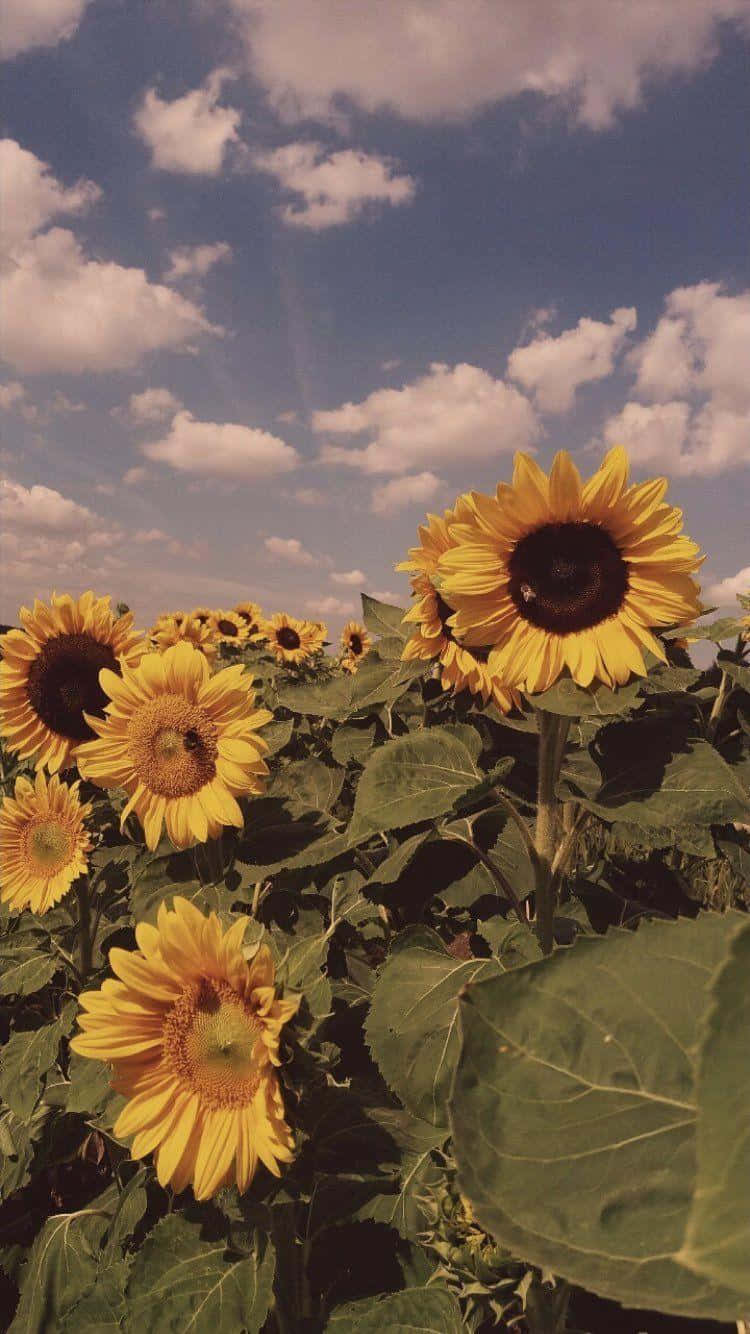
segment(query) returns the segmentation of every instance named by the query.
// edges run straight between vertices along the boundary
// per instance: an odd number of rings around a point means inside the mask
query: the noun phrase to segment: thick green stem
[[[554,919],[556,891],[552,870],[559,834],[559,805],[556,795],[556,787],[569,726],[569,719],[540,710],[537,715],[539,734],[539,750],[535,844],[537,855],[536,878],[536,909],[537,931],[542,952],[546,955],[552,952],[554,941]]]
[[[88,877],[84,875],[79,877],[76,883],[76,889],[78,905],[79,955],[79,971],[83,981],[92,970],[93,946],[93,936],[91,926],[91,912]]]

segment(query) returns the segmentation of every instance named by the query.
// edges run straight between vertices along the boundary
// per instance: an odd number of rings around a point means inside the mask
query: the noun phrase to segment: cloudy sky
[[[544,464],[562,446],[590,473],[610,442],[628,445],[637,476],[666,474],[689,531],[709,554],[703,574],[713,599],[727,605],[750,581],[747,516],[750,472],[750,332],[748,90],[749,0],[376,0],[6,0],[3,33],[5,102],[0,164],[3,184],[0,511],[2,621],[15,621],[19,602],[89,586],[130,603],[143,624],[162,609],[256,597],[266,609],[326,617],[335,629],[359,604],[359,590],[405,603],[408,585],[394,570],[423,516],[471,487],[489,490],[509,475],[514,449],[531,449]]]

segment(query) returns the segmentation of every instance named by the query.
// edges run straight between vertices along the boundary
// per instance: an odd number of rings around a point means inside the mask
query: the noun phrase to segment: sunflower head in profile
[[[156,849],[164,823],[173,845],[179,849],[217,836],[225,825],[243,827],[243,816],[236,797],[261,793],[267,769],[264,758],[268,748],[257,730],[273,718],[268,710],[254,708],[254,696],[241,663],[211,675],[205,656],[185,640],[159,653],[148,653],[136,669],[123,668],[122,678],[105,669],[100,680],[108,700],[105,719],[90,718],[97,739],[83,745],[76,756],[81,774],[101,786],[124,789],[129,798],[120,818],[123,823],[132,810],[144,828],[147,847]]]
[[[208,623],[201,623],[190,615],[186,615],[179,625],[173,618],[163,618],[153,626],[150,632],[154,645],[161,653],[169,647],[184,640],[190,643],[201,652],[210,663],[216,658],[217,649],[212,629]]]
[[[596,679],[611,687],[626,682],[632,673],[645,675],[644,648],[665,661],[665,650],[652,629],[687,625],[700,614],[699,589],[693,575],[702,562],[696,544],[682,534],[682,512],[664,502],[667,483],[663,478],[629,486],[626,450],[618,446],[609,452],[598,470],[584,485],[572,460],[564,450],[556,455],[549,478],[529,456],[517,454],[512,485],[500,484],[495,497],[472,493],[470,515],[449,525],[453,544],[438,559],[441,592],[455,612],[450,622],[458,639],[467,645],[494,644],[489,666],[530,694],[549,689],[565,670],[583,688]]]
[[[288,616],[284,613],[278,613],[261,623],[260,632],[268,642],[268,647],[280,662],[287,664],[299,664],[308,659],[322,644],[324,637],[311,623]]]
[[[247,628],[247,635],[252,638],[258,634],[262,618],[262,612],[260,606],[256,603],[252,601],[247,601],[236,604],[233,610],[245,623]]]
[[[81,994],[80,1032],[70,1044],[78,1054],[112,1064],[112,1087],[128,1100],[114,1127],[115,1136],[132,1138],[131,1154],[137,1159],[153,1153],[159,1182],[179,1193],[191,1184],[197,1200],[208,1199],[224,1186],[235,1183],[240,1193],[248,1189],[260,1161],[277,1177],[281,1164],[293,1160],[293,1136],[285,1120],[282,1096],[277,1073],[281,1028],[296,1012],[300,996],[277,999],[273,961],[267,946],[261,944],[248,962],[242,948],[248,918],[241,917],[225,932],[215,914],[206,917],[191,902],[176,896],[172,912],[162,903],[155,927],[141,922],[136,928],[137,951],[112,948],[108,961],[118,980],[107,979],[100,990]]]
[[[508,712],[512,706],[521,704],[519,694],[507,684],[499,672],[489,668],[489,647],[477,646],[470,650],[456,639],[450,623],[453,611],[432,582],[436,576],[440,556],[454,545],[449,526],[459,515],[467,519],[470,513],[465,497],[460,497],[453,509],[445,511],[443,516],[428,515],[428,522],[420,527],[420,546],[410,550],[408,559],[396,568],[412,570],[411,586],[416,602],[403,618],[417,627],[404,648],[402,658],[406,660],[437,660],[443,689],[452,689],[455,694],[465,689],[481,698],[486,705],[491,699],[502,712]]]
[[[209,624],[212,635],[217,642],[238,647],[244,644],[248,638],[248,628],[247,623],[236,611],[219,609],[213,612]]]
[[[92,846],[84,821],[91,812],[91,806],[80,802],[78,795],[79,783],[67,786],[54,774],[48,780],[40,769],[33,782],[22,776],[16,778],[14,796],[5,798],[0,809],[0,898],[15,912],[30,908],[33,913],[42,914],[64,897],[73,883],[87,868],[86,855]]]
[[[31,610],[23,606],[18,614],[23,628],[10,630],[2,638],[2,661],[0,665],[0,732],[10,750],[53,773],[70,766],[78,745],[95,735],[86,715],[102,716],[107,700],[98,680],[103,667],[118,675],[124,665],[134,666],[148,647],[147,641],[133,627],[132,613],[114,617],[108,596],[97,598],[89,590],[79,598],[53,594],[49,605],[37,600]]]

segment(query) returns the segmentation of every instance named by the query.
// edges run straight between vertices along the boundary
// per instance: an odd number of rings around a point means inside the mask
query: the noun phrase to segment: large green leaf
[[[293,712],[345,722],[352,714],[375,708],[379,704],[394,703],[425,670],[425,663],[382,661],[373,652],[355,674],[337,677],[322,684],[287,684],[279,687],[277,703]]]
[[[697,1083],[698,1117],[697,1142],[698,1172],[687,1236],[680,1258],[691,1270],[740,1292],[745,1299],[745,1312],[750,1311],[750,1080],[750,923],[746,922],[733,937],[731,952],[713,986],[714,1000],[703,1045]]]
[[[404,625],[403,620],[407,609],[379,601],[363,593],[361,596],[364,622],[367,629],[374,635],[400,639],[404,644],[412,632],[411,624]]]
[[[468,984],[495,974],[499,968],[495,960],[481,959],[458,961],[446,952],[437,934],[421,932],[405,936],[402,946],[391,954],[379,971],[366,1027],[366,1037],[384,1079],[413,1115],[432,1125],[447,1125],[447,1099],[459,1049],[457,1017],[459,991]]]
[[[350,1304],[339,1312],[334,1312],[325,1328],[337,1334],[400,1334],[464,1334],[466,1328],[458,1301],[447,1289],[436,1286],[407,1288],[399,1292]]]
[[[500,1243],[533,1264],[625,1304],[689,1316],[733,1320],[742,1316],[743,1298],[730,1288],[690,1272],[681,1255],[696,1179],[696,1119],[695,1064],[713,974],[726,955],[741,916],[716,914],[689,921],[643,924],[637,933],[612,929],[606,937],[581,937],[574,947],[474,986],[461,1001],[462,1046],[451,1102],[451,1117],[460,1184],[481,1223]]]
[[[77,1212],[57,1215],[47,1220],[35,1240],[21,1274],[21,1297],[9,1334],[48,1334],[63,1327],[66,1316],[93,1284],[97,1273],[98,1242],[106,1223],[94,1201],[94,1207]]]
[[[328,765],[312,756],[304,760],[292,762],[279,772],[268,791],[269,798],[279,797],[285,800],[292,814],[303,814],[310,811],[325,815],[335,803],[339,795],[345,775],[345,769]]]
[[[0,958],[0,994],[21,996],[35,993],[48,983],[59,966],[59,961],[53,954],[41,952],[27,940],[13,947],[13,942],[3,942]]]
[[[20,1031],[13,1034],[6,1043],[0,1055],[0,1097],[21,1121],[28,1121],[33,1111],[40,1093],[42,1083],[56,1059],[61,1038],[69,1032],[73,1025],[76,1004],[70,1003],[64,1007],[59,1018],[53,1022],[32,1031]]]
[[[127,1288],[128,1311],[125,1329],[129,1334],[199,1334],[258,1334],[270,1307],[275,1257],[269,1244],[261,1261],[256,1253],[244,1259],[229,1258],[224,1240],[212,1242],[202,1240],[200,1226],[174,1213],[157,1224],[136,1255]]]
[[[443,814],[451,808],[456,799],[475,786],[482,776],[471,753],[452,728],[435,727],[425,732],[410,734],[392,740],[375,750],[366,764],[358,785],[350,832],[356,835],[399,828]]]
[[[628,684],[613,690],[600,683],[585,688],[579,687],[570,677],[564,677],[548,690],[539,694],[526,696],[529,702],[535,709],[571,717],[608,716],[620,715],[640,706],[641,702],[640,696],[641,682],[636,678]]]

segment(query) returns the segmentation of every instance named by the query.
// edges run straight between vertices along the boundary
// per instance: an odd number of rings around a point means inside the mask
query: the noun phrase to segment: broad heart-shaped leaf
[[[389,638],[399,638],[404,644],[412,633],[412,626],[403,624],[403,618],[406,614],[406,609],[392,604],[381,602],[364,593],[361,594],[363,617],[366,628],[374,635]]]
[[[61,1038],[69,1033],[73,1025],[76,1007],[74,1001],[63,1007],[60,1018],[33,1031],[18,1031],[11,1036],[0,1053],[0,1097],[20,1120],[26,1122],[32,1114],[41,1090],[41,1084],[50,1068],[55,1062]]]
[[[237,860],[249,868],[249,874],[256,881],[271,877],[284,870],[302,869],[335,860],[356,844],[356,840],[350,843],[348,833],[341,833],[329,822],[311,812],[295,817],[287,802],[279,798],[265,797],[253,802],[249,805],[244,832],[236,850]]]
[[[712,1007],[702,1048],[697,1081],[698,1116],[697,1143],[698,1173],[685,1244],[680,1259],[693,1271],[736,1290],[745,1299],[744,1310],[750,1311],[750,1109],[750,924],[746,920],[734,936],[729,957],[714,982]]]
[[[261,1260],[257,1254],[243,1259],[229,1259],[224,1241],[202,1241],[200,1225],[174,1214],[158,1222],[137,1253],[131,1272],[126,1295],[128,1312],[124,1329],[129,1334],[214,1334],[258,1334],[270,1306],[274,1268],[274,1253],[269,1243]]]
[[[713,622],[702,625],[692,626],[686,631],[679,632],[679,637],[685,637],[689,643],[705,640],[718,643],[736,638],[740,630],[739,623],[736,618],[720,618]]]
[[[403,936],[401,946],[391,954],[379,971],[366,1026],[366,1038],[385,1081],[414,1116],[436,1126],[447,1126],[447,1099],[459,1049],[457,1021],[458,996],[463,987],[497,973],[499,966],[493,958],[458,961],[446,952],[437,934],[421,931]]]
[[[21,1273],[21,1295],[16,1314],[7,1334],[46,1334],[61,1329],[68,1313],[94,1283],[97,1272],[99,1238],[106,1225],[106,1219],[96,1207],[96,1200],[93,1207],[74,1213],[60,1214],[48,1219],[37,1236]]]
[[[462,1046],[451,1099],[451,1123],[460,1184],[482,1226],[517,1256],[629,1307],[654,1308],[671,1314],[736,1321],[744,1303],[733,1290],[692,1273],[680,1258],[696,1182],[696,1060],[712,980],[743,917],[706,914],[694,921],[643,923],[636,933],[614,929],[603,937],[580,937],[573,947],[474,986],[460,1003]]]
[[[622,687],[612,690],[600,683],[587,688],[580,687],[569,677],[563,677],[547,691],[534,695],[527,695],[528,702],[536,709],[570,717],[609,716],[620,715],[640,706],[641,681],[637,678]]]
[[[454,1295],[445,1288],[435,1285],[428,1287],[416,1287],[350,1304],[338,1312],[334,1311],[325,1328],[334,1334],[436,1334],[463,1334],[466,1328],[459,1303]]]
[[[19,945],[13,950],[12,946],[13,942],[3,942],[0,958],[0,994],[21,996],[35,993],[48,983],[60,965],[58,959],[50,953],[42,953],[27,941]]]
[[[401,828],[442,814],[451,809],[456,799],[475,786],[482,776],[471,753],[451,727],[436,727],[420,733],[409,734],[391,740],[373,752],[359,780],[350,830],[355,835]]]
[[[364,721],[341,726],[336,729],[333,736],[331,746],[331,752],[337,763],[344,765],[352,761],[363,764],[372,747],[376,730],[376,723],[365,720]]]
[[[744,690],[750,693],[750,667],[738,662],[725,652],[719,652],[717,659],[717,664],[730,678],[734,682]]]
[[[268,797],[280,797],[285,800],[292,814],[300,814],[311,811],[324,815],[329,811],[339,796],[345,775],[345,769],[328,765],[313,756],[303,760],[292,762],[279,772],[268,790]]]
[[[420,662],[380,661],[377,654],[373,651],[355,674],[335,678],[322,684],[298,685],[294,684],[282,685],[278,692],[278,704],[294,712],[344,722],[353,714],[371,710],[379,705],[394,702],[408,689],[411,682],[424,673],[426,664]]]

